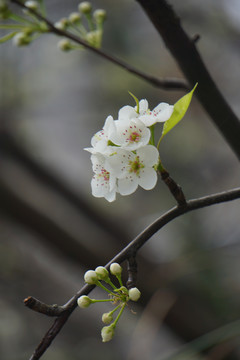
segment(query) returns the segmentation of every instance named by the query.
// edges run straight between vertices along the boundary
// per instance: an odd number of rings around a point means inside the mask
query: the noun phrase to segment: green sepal
[[[136,111],[139,115],[139,102],[138,98],[129,91],[127,92],[132,96],[136,103],[137,109]]]
[[[172,129],[177,125],[184,116],[189,106],[194,92],[198,84],[197,82],[196,84],[192,90],[187,94],[178,100],[174,105],[174,107],[173,112],[171,116],[164,124],[162,134],[159,142],[160,144],[161,139]]]
[[[5,42],[13,38],[18,32],[16,31],[17,32],[13,32],[6,35],[0,38],[0,44]]]

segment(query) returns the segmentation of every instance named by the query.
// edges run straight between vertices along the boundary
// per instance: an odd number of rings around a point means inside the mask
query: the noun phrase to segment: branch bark
[[[195,45],[195,42],[190,39],[181,26],[180,20],[170,5],[164,0],[136,0],[142,7],[164,41],[166,46],[169,50],[175,59],[192,87],[198,82],[198,86],[196,90],[196,95],[204,108],[211,118],[223,136],[237,156],[240,160],[240,121],[233,112],[231,108],[222,95],[209,73]]]
[[[188,201],[184,207],[176,206],[167,212],[150,225],[120,252],[104,266],[109,270],[111,263],[116,262],[121,263],[129,258],[134,257],[143,245],[158,231],[174,219],[184,214],[194,210],[221,203],[234,200],[240,198],[240,188],[229,191],[208,196]],[[71,314],[77,306],[77,300],[80,295],[88,295],[95,287],[91,285],[86,285],[74,296],[63,306],[65,310],[59,317],[57,317],[50,329],[46,333],[39,345],[35,350],[33,354],[30,358],[30,360],[36,360],[40,359],[44,352],[45,352],[66,322]]]

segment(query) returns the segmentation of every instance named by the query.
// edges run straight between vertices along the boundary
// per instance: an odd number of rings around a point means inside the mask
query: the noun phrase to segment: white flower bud
[[[91,12],[92,8],[92,6],[90,2],[86,1],[85,1],[81,3],[80,3],[78,7],[79,11],[85,14],[89,14]]]
[[[38,6],[38,5],[37,1],[34,1],[30,0],[25,2],[25,6],[32,10],[37,10]]]
[[[110,267],[110,271],[112,275],[119,276],[121,275],[122,271],[122,267],[117,263],[112,263]]]
[[[55,28],[59,29],[60,30],[64,30],[68,27],[69,23],[68,24],[68,19],[64,18],[63,18],[54,24]]]
[[[108,270],[104,267],[102,266],[100,266],[96,268],[95,271],[99,280],[105,280],[106,278],[106,281],[109,277],[109,273]]]
[[[93,270],[89,270],[85,273],[84,278],[85,282],[91,285],[96,284],[96,283],[98,280],[98,278],[96,272]]]
[[[67,39],[61,39],[58,43],[57,45],[60,50],[64,51],[68,51],[72,49],[71,42]]]
[[[113,338],[114,334],[114,328],[111,324],[110,326],[106,326],[102,328],[101,332],[102,340],[103,342],[107,342],[111,340]]]
[[[84,295],[82,296],[80,296],[77,301],[79,307],[82,308],[86,308],[91,305],[92,301],[88,296]]]
[[[106,324],[110,324],[113,319],[113,317],[111,313],[111,312],[107,313],[104,313],[102,316],[102,322]]]
[[[77,12],[74,12],[70,14],[68,19],[72,24],[79,23],[81,19],[81,15]]]
[[[94,11],[93,16],[96,22],[99,23],[103,23],[106,19],[106,11],[102,9],[98,9]]]
[[[130,300],[134,301],[138,301],[141,295],[141,293],[135,286],[133,289],[132,287],[129,291],[129,296]]]
[[[25,46],[29,44],[31,40],[27,34],[23,32],[20,32],[16,34],[13,38],[13,44],[17,46]]]

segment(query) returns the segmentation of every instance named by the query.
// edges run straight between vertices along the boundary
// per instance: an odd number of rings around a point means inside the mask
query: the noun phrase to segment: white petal
[[[134,154],[131,152],[120,148],[116,148],[116,150],[114,154],[110,156],[106,159],[106,165],[105,163],[106,168],[109,172],[114,173],[112,174],[118,178],[122,178],[125,177],[128,172],[128,168],[127,167],[130,160],[131,162],[134,158]]]
[[[132,107],[128,105],[123,107],[119,110],[118,117],[118,118],[121,122],[123,120],[132,118],[137,116],[137,114],[133,107]]]
[[[157,182],[157,176],[156,172],[153,168],[147,167],[146,167],[141,171],[138,182],[140,186],[146,190],[150,190],[155,187],[155,186]]]
[[[111,190],[113,191],[109,192],[104,196],[107,201],[111,202],[115,201],[116,197],[116,190]]]
[[[143,99],[139,101],[139,111],[141,115],[141,112],[144,112],[148,110],[148,101],[145,99]]]
[[[124,196],[125,195],[129,195],[133,193],[137,189],[138,185],[138,181],[135,175],[133,175],[129,174],[128,176],[123,179],[119,179],[118,182],[118,190],[120,194]]]
[[[137,150],[136,152],[142,162],[146,165],[150,167],[158,163],[159,157],[159,153],[156,147],[152,145],[147,145]]]
[[[154,108],[152,112],[155,117],[156,117],[158,123],[159,122],[164,122],[168,120],[171,116],[173,111],[173,105],[170,105],[166,103],[161,103],[155,108]]]

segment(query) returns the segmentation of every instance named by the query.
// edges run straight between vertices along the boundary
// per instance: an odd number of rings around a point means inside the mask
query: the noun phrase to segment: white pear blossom
[[[110,202],[114,201],[116,197],[117,186],[116,185],[116,177],[113,172],[110,173],[108,169],[106,167],[106,158],[101,154],[92,154],[91,159],[93,166],[94,175],[91,182],[92,192],[93,196],[98,197],[103,197]]]
[[[108,144],[109,138],[109,133],[110,129],[112,129],[114,125],[113,124],[114,121],[112,116],[108,116],[105,121],[105,123],[102,130],[99,131],[92,137],[91,142],[92,147],[90,148],[85,148],[84,150],[88,151],[93,154],[101,153],[102,154],[109,153],[109,148]]]
[[[157,164],[159,160],[159,154],[157,148],[151,145],[146,145],[136,150],[136,152],[128,151],[124,149],[116,147],[115,153],[107,159],[110,167],[111,167],[112,171],[118,179],[118,192],[122,195],[127,195],[132,194],[136,190],[139,185],[146,190],[152,189],[156,184],[157,180],[157,176],[156,172],[153,167],[153,166]]]
[[[121,146],[121,147],[132,151],[137,149],[148,144],[150,139],[151,133],[149,129],[139,119],[135,118],[130,119],[126,117],[124,120],[117,120],[112,123],[110,128],[109,135],[109,140],[116,145]]]
[[[129,106],[128,105],[123,107],[119,110],[118,119],[120,120],[124,120],[127,118],[131,119],[136,117],[140,120],[147,126],[151,126],[157,122],[164,122],[168,120],[171,116],[173,111],[173,105],[170,105],[164,102],[163,102],[158,105],[151,111],[148,107],[148,101],[145,99],[143,99],[139,101],[139,112],[137,112],[137,106],[133,107]]]

